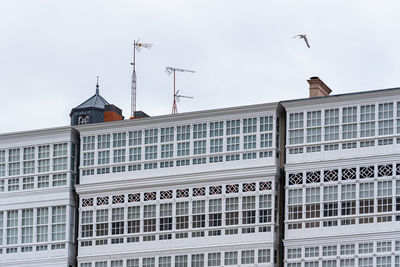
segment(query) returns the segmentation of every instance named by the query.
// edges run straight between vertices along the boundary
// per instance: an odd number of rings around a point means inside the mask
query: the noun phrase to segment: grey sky
[[[95,93],[96,76],[100,75],[100,92],[105,99],[121,108],[126,118],[130,113],[130,85],[132,49],[133,40],[140,37],[142,41],[155,44],[152,49],[141,51],[137,59],[138,91],[138,108],[151,115],[169,114],[172,107],[172,77],[165,73],[165,67],[170,66],[195,70],[196,74],[184,73],[177,74],[177,88],[184,94],[196,98],[182,100],[178,105],[178,111],[183,112],[307,97],[308,93],[306,78],[318,76],[329,85],[335,94],[400,86],[400,55],[399,51],[400,33],[399,1],[235,1],[231,0],[169,1],[129,0],[109,1],[0,0],[0,89],[1,101],[0,132],[6,132],[69,125],[69,111]],[[311,48],[307,48],[303,40],[291,38],[298,34],[307,34]]]

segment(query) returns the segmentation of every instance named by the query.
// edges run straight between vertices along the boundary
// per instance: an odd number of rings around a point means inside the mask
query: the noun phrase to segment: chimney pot
[[[327,96],[333,91],[318,77],[314,76],[307,80],[307,81],[309,84],[309,97],[311,98]]]

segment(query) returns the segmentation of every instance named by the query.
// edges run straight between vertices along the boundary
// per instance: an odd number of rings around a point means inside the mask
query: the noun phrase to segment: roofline
[[[142,118],[130,120],[124,120],[91,124],[73,126],[80,131],[93,130],[97,128],[114,127],[130,125],[143,125],[147,124],[164,122],[168,121],[168,122],[194,119],[202,117],[214,117],[222,115],[239,113],[245,111],[252,112],[256,111],[269,110],[278,111],[282,108],[279,102],[274,102],[270,103],[267,103],[251,105],[230,107],[226,108],[196,111],[182,113],[176,114],[172,114],[153,116]]]
[[[48,133],[52,132],[53,133],[57,133],[64,132],[68,130],[70,130],[73,132],[78,133],[78,132],[74,127],[70,126],[62,126],[58,127],[46,128],[31,130],[20,131],[4,133],[0,133],[0,138],[11,138],[9,137],[15,138],[27,136],[34,134]]]
[[[297,106],[296,104],[299,103],[298,107],[299,106],[301,106],[301,101],[305,104],[309,104],[309,101],[320,103],[327,102],[332,100],[332,98],[346,98],[342,100],[350,100],[360,95],[370,95],[372,99],[372,97],[377,97],[377,94],[380,94],[387,95],[394,91],[399,91],[400,94],[400,87],[395,87],[393,88],[377,89],[366,91],[347,93],[331,95],[327,96],[323,96],[311,98],[307,98],[295,99],[280,101],[280,102],[284,107],[288,107]]]

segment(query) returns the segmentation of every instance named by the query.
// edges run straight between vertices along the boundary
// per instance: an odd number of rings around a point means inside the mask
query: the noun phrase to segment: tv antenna
[[[186,72],[195,73],[195,71],[190,70],[182,69],[171,67],[166,67],[166,73],[169,75],[173,74],[174,80],[174,93],[172,110],[172,114],[177,114],[178,112],[176,103],[180,101],[180,98],[189,98],[193,99],[194,98],[190,96],[180,95],[179,92],[181,90],[176,91],[176,84],[175,79],[176,75],[176,71],[181,72]]]
[[[147,43],[139,43],[140,39],[136,40],[138,41],[134,40],[133,55],[133,61],[131,64],[133,67],[132,77],[131,86],[131,115],[130,119],[134,119],[135,118],[136,108],[136,94],[137,84],[136,69],[135,71],[136,64],[135,59],[136,61],[136,51],[140,53],[141,48],[145,48],[149,49],[151,48],[153,44]]]

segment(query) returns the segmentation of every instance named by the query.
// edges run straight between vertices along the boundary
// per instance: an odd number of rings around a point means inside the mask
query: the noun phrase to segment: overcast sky
[[[400,1],[298,1],[265,1],[204,0],[198,1],[152,0],[82,1],[0,0],[0,92],[1,102],[0,133],[70,125],[69,111],[95,93],[96,76],[100,75],[100,93],[109,102],[121,108],[125,117],[130,117],[130,90],[132,47],[133,41],[137,38],[155,45],[149,50],[142,50],[137,57],[138,96],[138,108],[152,116],[171,113],[173,94],[173,79],[164,72],[166,66],[195,70],[196,74],[186,73],[177,73],[177,89],[195,99],[184,99],[178,103],[178,111],[183,112],[269,102],[290,99],[308,97],[308,77],[319,76],[336,94],[400,86],[400,29]],[[303,40],[291,38],[298,34],[307,34],[311,48],[307,48]]]

